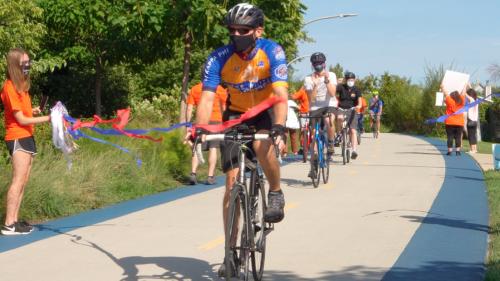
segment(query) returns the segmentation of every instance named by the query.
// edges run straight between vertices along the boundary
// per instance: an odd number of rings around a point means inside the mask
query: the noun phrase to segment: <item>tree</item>
[[[61,66],[65,61],[57,58],[42,57],[41,50],[41,43],[46,33],[46,27],[43,22],[43,10],[32,1],[28,0],[19,0],[15,1],[5,0],[0,0],[0,53],[3,58],[11,48],[19,47],[25,49],[30,55],[31,59],[35,61],[34,66],[34,71],[39,73],[49,70],[53,71],[56,66]],[[6,60],[0,59],[0,76],[5,77],[5,68]]]
[[[41,6],[45,11],[45,19],[48,30],[48,41],[47,46],[52,55],[59,55],[65,59],[93,66],[94,76],[95,113],[102,114],[101,93],[104,68],[123,62],[136,60],[145,61],[156,57],[157,53],[168,53],[167,42],[169,43],[168,30],[163,30],[168,19],[168,1],[152,0],[134,0],[118,1],[96,0],[85,1],[73,0],[40,0]],[[158,44],[165,46],[165,48],[158,48]]]
[[[338,63],[334,66],[330,66],[329,69],[329,71],[335,73],[338,79],[339,78],[343,78],[344,76],[344,70],[342,66]]]
[[[212,48],[216,47],[222,43],[224,39],[224,29],[219,24],[225,14],[225,9],[228,1],[224,1],[221,5],[210,0],[184,0],[182,1],[177,1],[173,9],[173,17],[176,21],[175,26],[179,27],[171,35],[176,37],[180,37],[184,46],[183,67],[183,71],[180,106],[180,122],[185,122],[187,116],[186,115],[187,104],[186,104],[188,88],[190,77],[191,59],[193,55],[193,50],[197,48],[201,49]]]

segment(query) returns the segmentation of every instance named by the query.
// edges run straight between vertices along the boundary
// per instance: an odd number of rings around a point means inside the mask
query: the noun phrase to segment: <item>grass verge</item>
[[[500,280],[500,172],[491,170],[484,173],[488,193],[488,197],[490,213],[490,236],[489,249],[487,263],[486,281],[496,281]]]
[[[76,141],[80,148],[71,156],[73,164],[72,168],[68,169],[66,161],[61,152],[55,149],[51,142],[51,130],[48,124],[37,127],[35,134],[37,141],[38,154],[34,160],[30,178],[25,190],[25,194],[20,211],[20,217],[35,223],[70,215],[124,201],[141,197],[175,188],[184,184],[190,168],[191,151],[182,142],[182,135],[181,130],[166,134],[157,134],[156,137],[163,137],[163,142],[155,142],[118,136],[107,137],[100,135],[93,135],[127,148],[139,157],[143,163],[141,167],[137,167],[134,157],[110,146],[83,139]],[[11,180],[11,164],[4,144],[0,149],[0,203],[0,217],[3,221],[5,214],[5,201],[7,190]],[[168,124],[141,124],[141,127],[166,127]],[[206,164],[199,169],[200,176],[206,175]],[[132,124],[131,128],[140,126]],[[91,134],[88,129],[84,132]]]

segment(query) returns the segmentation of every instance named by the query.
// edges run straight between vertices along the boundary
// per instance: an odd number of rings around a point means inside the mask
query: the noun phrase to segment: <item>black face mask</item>
[[[322,64],[316,64],[318,65],[314,65],[313,67],[316,73],[321,73],[324,69],[324,65]]]
[[[25,62],[27,63],[22,63],[21,66],[22,73],[26,76],[28,76],[29,72],[30,72],[31,66],[30,62]]]
[[[247,35],[240,36],[234,35],[230,35],[230,39],[235,48],[236,53],[241,53],[247,50],[252,47],[252,49],[255,45],[256,38],[255,40],[254,35],[255,34],[251,34]]]

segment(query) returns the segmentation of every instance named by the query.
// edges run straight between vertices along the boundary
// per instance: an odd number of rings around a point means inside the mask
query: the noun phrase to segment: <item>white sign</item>
[[[445,90],[450,94],[454,91],[458,91],[460,94],[464,88],[467,84],[471,75],[463,73],[447,70],[443,79],[442,84]]]
[[[436,92],[436,95],[435,106],[443,106],[444,104],[444,94],[441,92]]]
[[[486,89],[485,93],[486,99],[484,100],[491,102],[492,102],[492,89],[490,85],[489,85],[485,87],[487,88]]]

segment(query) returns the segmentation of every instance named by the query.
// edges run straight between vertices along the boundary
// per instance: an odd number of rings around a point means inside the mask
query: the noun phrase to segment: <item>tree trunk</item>
[[[192,38],[190,32],[186,31],[184,39],[184,50],[183,73],[182,86],[181,95],[181,99],[180,116],[179,120],[182,124],[182,122],[186,122],[187,118],[187,105],[186,101],[187,101],[189,77],[190,66],[191,54],[191,50]]]
[[[95,111],[97,115],[101,116],[102,113],[101,108],[102,110],[102,105],[101,101],[102,99],[101,95],[102,77],[102,61],[100,56],[96,57],[95,72],[95,103],[96,101],[95,107]]]

